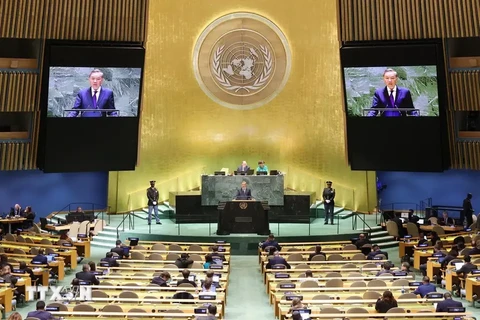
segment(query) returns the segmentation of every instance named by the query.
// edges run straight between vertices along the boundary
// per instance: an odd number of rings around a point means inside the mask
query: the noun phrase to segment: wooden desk
[[[24,222],[25,220],[26,222],[26,218],[18,217],[20,218],[8,218],[0,219],[0,223],[6,225],[8,225],[8,233],[12,233],[11,229],[11,225],[14,224],[19,224]]]
[[[13,249],[22,249],[26,251],[30,251],[30,248],[35,247],[45,248],[49,248],[54,249],[56,253],[65,258],[65,262],[66,264],[70,263],[71,268],[74,269],[77,267],[77,254],[76,247],[72,246],[73,247],[67,247],[51,245],[37,244],[23,243],[13,242],[2,240],[0,243],[0,247],[7,248],[13,251]],[[66,250],[64,251],[58,251],[60,250]]]
[[[476,295],[480,298],[480,281],[474,276],[468,276],[465,282],[466,300],[470,302],[474,302],[473,295],[477,294]]]
[[[91,312],[75,311],[77,312],[69,311],[55,311],[50,314],[59,317],[66,317],[77,320],[91,320],[93,316],[93,318],[101,318],[108,317],[109,320],[121,320],[137,318],[154,318],[165,319],[163,318],[182,320],[189,320],[193,319],[197,316],[193,312],[189,313],[177,313],[171,312],[151,313],[147,314],[142,312],[131,312],[127,313],[109,312]]]
[[[408,317],[409,318],[419,320],[429,320],[448,319],[452,319],[455,317],[462,317],[470,315],[470,313],[454,313],[438,312],[433,313],[414,313],[408,314],[408,316],[404,313],[388,313],[388,319],[401,319],[403,320]],[[349,319],[359,319],[372,318],[383,319],[387,317],[385,313],[370,313],[366,316],[365,314],[359,313],[351,313],[347,315]],[[324,314],[312,313],[310,316],[311,319],[341,319],[346,318],[344,313],[338,314]]]
[[[77,255],[82,256],[85,258],[89,258],[90,256],[91,250],[90,246],[91,247],[89,238],[86,238],[79,241],[73,242],[73,245],[76,247],[77,251]],[[56,243],[60,240],[58,236],[51,237],[47,237],[34,235],[22,234],[23,239],[24,238],[28,238],[32,239],[35,243],[40,243],[43,239],[47,239],[51,241],[53,245],[59,245]],[[63,247],[66,248],[71,248],[69,247]]]
[[[282,298],[286,293],[290,292],[294,295],[302,295],[304,300],[313,300],[313,297],[320,294],[325,294],[329,295],[334,298],[334,300],[342,298],[345,299],[350,296],[355,295],[362,295],[366,290],[371,291],[376,291],[382,293],[387,289],[391,291],[395,297],[401,294],[402,289],[406,292],[413,292],[418,288],[415,286],[389,286],[385,287],[353,287],[331,288],[324,287],[318,288],[298,288],[294,290],[290,289],[286,289],[276,288],[272,289],[269,294],[270,303],[274,305],[279,301],[283,299]]]
[[[65,276],[65,265],[63,257],[57,257],[55,261],[50,262],[48,266],[47,265],[43,265],[31,264],[31,261],[34,255],[23,255],[10,253],[6,253],[7,257],[12,257],[18,261],[22,261],[26,262],[27,266],[31,268],[36,276],[38,271],[35,270],[39,268],[44,269],[52,269],[54,273],[56,273],[58,277],[58,280],[63,280]],[[48,283],[48,277],[44,283],[44,275],[42,275],[42,284]],[[8,262],[15,266],[19,266],[19,263],[14,263]]]
[[[450,233],[459,232],[465,229],[464,228],[463,226],[442,226],[438,225],[447,233]],[[423,231],[429,232],[433,231],[433,225],[423,225],[419,228]]]
[[[12,311],[13,290],[12,288],[8,288],[4,287],[0,289],[0,303],[3,304],[4,308],[5,308],[4,312],[7,313]]]
[[[130,299],[135,301],[128,302],[126,298],[119,301],[104,301],[106,302],[94,301],[84,302],[83,304],[89,305],[95,308],[97,312],[102,312],[101,310],[107,305],[118,305],[122,308],[124,312],[128,312],[132,309],[140,309],[145,310],[148,315],[160,313],[160,314],[167,313],[174,310],[181,310],[185,313],[190,314],[194,313],[194,309],[202,307],[206,303],[217,304],[217,312],[222,318],[224,315],[224,300],[199,300],[198,297],[195,299],[170,299],[173,301],[162,301],[158,299],[149,299],[150,303],[144,299],[141,299],[141,302],[136,302],[140,299]],[[72,314],[77,313],[73,311],[76,304],[75,303],[65,305]],[[187,304],[179,304],[182,302]]]
[[[70,230],[70,225],[63,225],[47,224],[45,227],[47,230],[59,232],[60,231],[66,231]]]
[[[308,304],[308,308],[314,313],[319,313],[321,309],[328,307],[333,307],[345,314],[349,308],[360,307],[369,311],[369,313],[377,313],[375,306],[376,300],[339,300],[335,301],[319,300],[317,301],[322,301],[321,305],[315,300],[308,300],[308,303],[304,300],[302,300],[303,305]],[[436,312],[432,304],[444,300],[442,299],[435,299],[435,301],[421,301],[414,299],[397,300],[399,307],[409,311],[409,313],[415,313],[421,310],[428,310],[432,313]],[[284,320],[287,314],[289,314],[289,310],[291,306],[291,301],[285,301],[281,300],[275,308],[275,316],[282,320]]]

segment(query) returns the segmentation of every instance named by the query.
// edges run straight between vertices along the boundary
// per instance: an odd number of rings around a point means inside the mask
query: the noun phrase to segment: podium
[[[232,200],[234,201],[221,202],[218,206],[219,215],[217,231],[217,235],[228,235],[231,233],[255,233],[259,235],[267,235],[270,233],[268,217],[269,206],[267,202],[252,200]]]

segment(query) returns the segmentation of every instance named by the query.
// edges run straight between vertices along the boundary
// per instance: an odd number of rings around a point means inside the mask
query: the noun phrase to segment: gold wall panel
[[[12,72],[0,72],[0,112],[12,112],[19,111],[26,112],[35,110],[37,101],[38,83],[38,73],[32,72]]]
[[[40,38],[43,33],[42,26],[45,20],[44,14],[44,10],[47,0],[2,0],[0,3],[0,37],[7,38]]]
[[[480,71],[476,70],[471,70],[467,71],[452,71],[449,73],[450,77],[450,82],[452,102],[451,106],[454,111],[480,111],[480,95],[478,92],[478,88],[480,88]]]
[[[338,0],[340,6],[339,10],[340,16],[341,40],[346,41],[381,40],[392,39],[420,39],[454,37],[475,37],[480,35],[480,0],[464,0],[460,1],[454,0]]]
[[[98,40],[119,41],[140,42],[144,40],[146,15],[148,0],[1,0],[0,5],[0,37],[26,38],[68,39],[81,40]]]
[[[374,173],[361,171],[352,172],[346,162],[344,116],[339,55],[339,41],[337,13],[337,0],[303,0],[295,2],[295,14],[292,13],[292,2],[269,0],[247,0],[234,3],[220,0],[185,0],[181,1],[153,1],[149,3],[146,65],[143,92],[139,157],[139,165],[134,172],[114,172],[110,174],[109,205],[118,212],[146,205],[145,193],[149,180],[156,179],[162,199],[168,199],[169,191],[184,191],[199,187],[201,173],[228,167],[232,171],[245,159],[256,169],[256,162],[261,159],[265,160],[270,169],[278,169],[286,172],[287,188],[316,191],[319,196],[325,180],[333,180],[337,192],[337,204],[364,211],[372,210],[376,203]],[[292,66],[290,77],[284,89],[269,103],[255,110],[234,110],[220,106],[204,94],[194,76],[192,61],[195,41],[207,25],[217,18],[231,12],[253,12],[264,16],[275,23],[285,34],[291,46]]]

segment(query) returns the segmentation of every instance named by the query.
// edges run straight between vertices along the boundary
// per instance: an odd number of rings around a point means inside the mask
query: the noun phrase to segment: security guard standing
[[[152,211],[154,211],[155,218],[156,220],[156,224],[161,224],[158,213],[158,203],[159,193],[155,186],[155,181],[150,181],[150,188],[147,189],[148,207],[148,225],[151,225],[151,219]]]
[[[322,194],[324,204],[325,214],[325,223],[323,224],[327,225],[328,223],[328,219],[330,216],[330,221],[333,226],[334,222],[333,224],[334,207],[335,189],[332,188],[332,182],[330,181],[326,181],[327,186],[323,191],[323,196]]]

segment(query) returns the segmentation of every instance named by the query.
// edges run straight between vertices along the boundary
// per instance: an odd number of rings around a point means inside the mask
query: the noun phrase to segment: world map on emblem
[[[199,38],[195,47],[193,61],[196,79],[205,93],[216,102],[226,107],[234,109],[252,109],[257,108],[269,102],[279,93],[286,83],[290,71],[291,55],[286,37],[274,23],[264,17],[250,13],[234,13],[215,20],[204,30]]]

